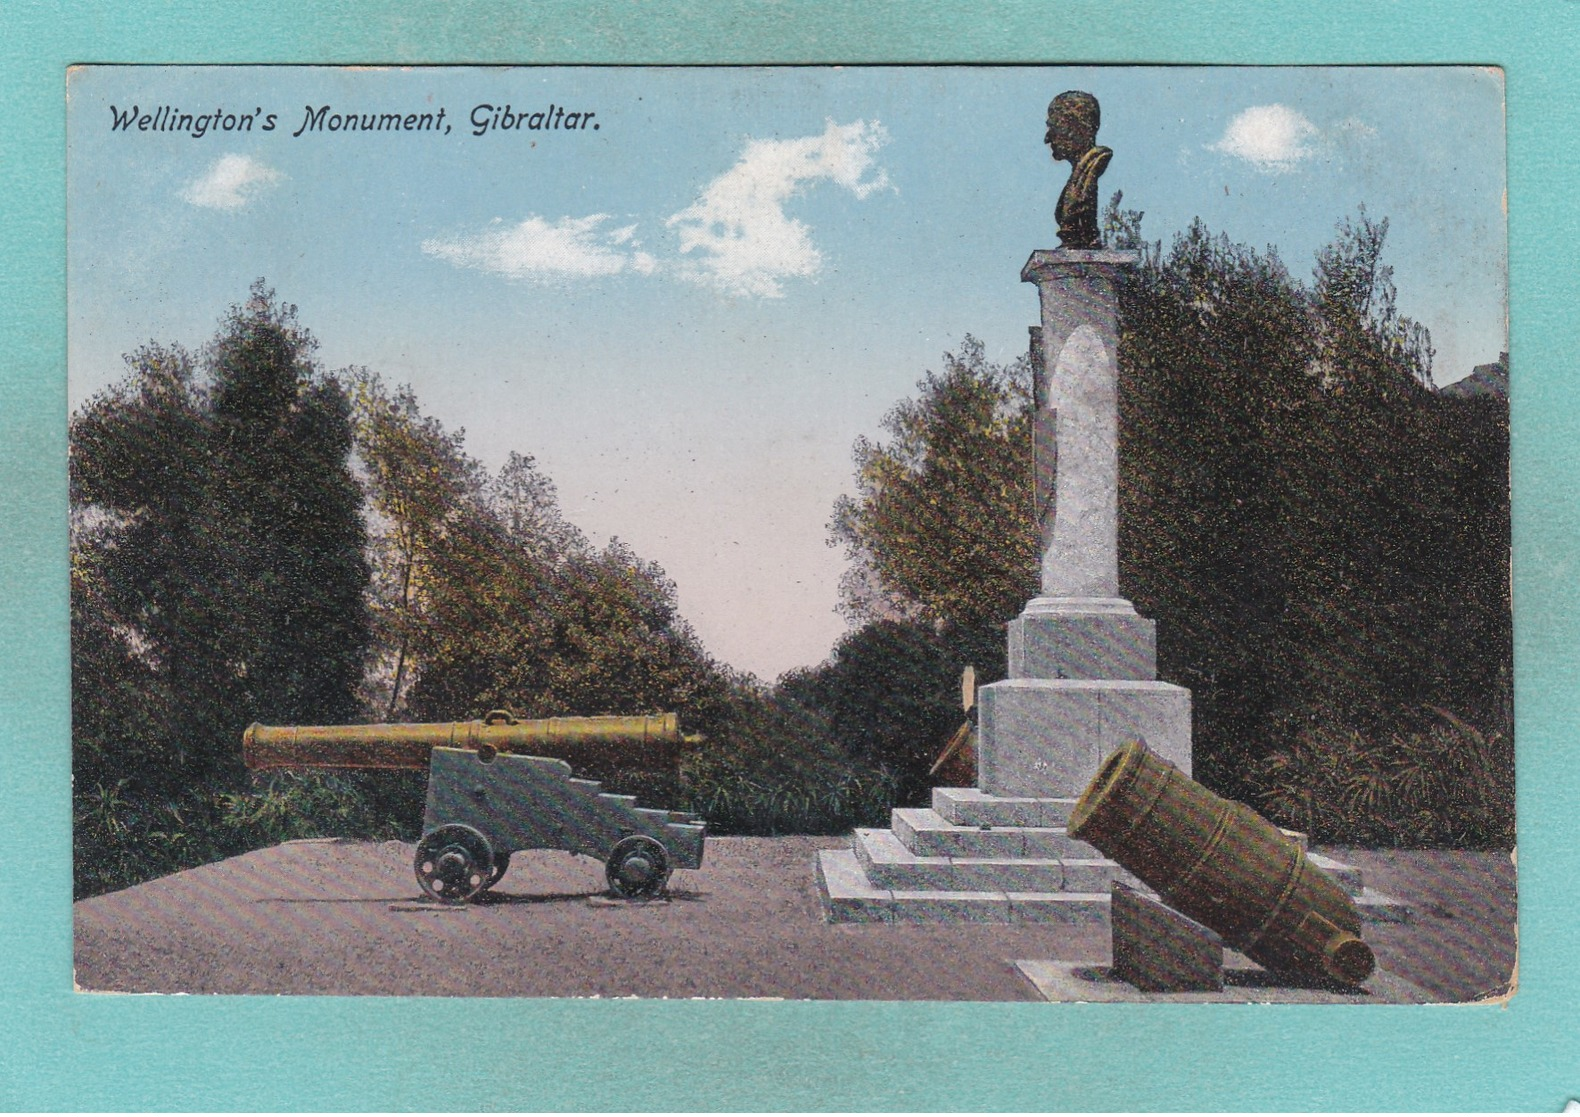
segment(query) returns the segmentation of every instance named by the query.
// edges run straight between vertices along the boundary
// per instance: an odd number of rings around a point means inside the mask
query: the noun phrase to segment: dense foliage
[[[118,866],[146,856],[134,847],[147,835],[155,861],[170,867],[237,846],[246,825],[227,826],[227,795],[245,785],[237,743],[248,722],[331,722],[354,716],[370,630],[363,595],[367,574],[360,490],[349,468],[353,434],[346,394],[312,361],[313,339],[261,284],[246,303],[231,310],[214,341],[196,356],[176,347],[146,346],[129,355],[127,378],[86,405],[71,421],[73,733],[78,885],[87,889],[119,879]]]

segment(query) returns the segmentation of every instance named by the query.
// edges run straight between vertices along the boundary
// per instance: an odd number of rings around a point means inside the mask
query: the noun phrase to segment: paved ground
[[[1038,994],[1012,964],[1017,959],[1107,960],[1107,931],[1044,925],[828,925],[821,919],[812,870],[815,849],[846,845],[840,838],[709,838],[703,868],[675,872],[669,902],[639,904],[607,900],[600,863],[549,850],[516,854],[496,894],[483,903],[449,909],[422,903],[407,844],[338,841],[288,843],[78,903],[75,912],[77,982],[85,991],[539,996],[768,997],[830,999],[1033,1000]],[[1409,925],[1368,925],[1366,936],[1384,966],[1443,1000],[1468,1000],[1501,992],[1513,970],[1515,954],[1514,870],[1506,854],[1325,851],[1364,868],[1368,884],[1414,904],[1417,919]]]

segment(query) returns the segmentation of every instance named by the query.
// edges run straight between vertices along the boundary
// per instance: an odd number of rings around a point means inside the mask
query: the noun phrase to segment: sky
[[[1459,379],[1508,348],[1503,75],[1475,68],[1022,67],[513,68],[84,67],[68,79],[68,387],[72,409],[125,375],[124,354],[149,341],[199,347],[260,276],[299,312],[327,369],[361,365],[414,388],[425,412],[466,433],[467,452],[496,470],[513,450],[532,455],[557,486],[564,514],[598,544],[616,535],[676,581],[681,611],[715,657],[765,679],[824,660],[847,625],[836,609],[845,554],[826,540],[833,503],[854,488],[852,446],[970,334],[999,362],[1021,354],[1037,313],[1036,290],[1018,277],[1032,250],[1057,247],[1053,208],[1068,171],[1041,145],[1047,101],[1067,88],[1092,91],[1103,106],[1099,142],[1115,151],[1099,191],[1145,213],[1144,236],[1167,243],[1193,220],[1259,249],[1274,245],[1294,275],[1308,278],[1317,251],[1358,207],[1390,223],[1387,250],[1402,311],[1431,329],[1439,384]],[[374,123],[399,118],[399,131],[336,128],[348,116]]]

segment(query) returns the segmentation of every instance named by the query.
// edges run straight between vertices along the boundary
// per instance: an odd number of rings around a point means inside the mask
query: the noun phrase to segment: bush
[[[1383,847],[1513,848],[1514,841],[1514,789],[1512,749],[1505,733],[1485,734],[1444,709],[1433,709],[1439,720],[1418,732],[1396,733],[1382,740],[1372,740],[1353,729],[1311,729],[1300,734],[1294,746],[1266,757],[1250,777],[1267,815],[1279,824],[1306,831],[1314,840],[1338,844]]]
[[[792,701],[744,690],[735,697],[731,714],[718,736],[693,753],[682,765],[681,778],[688,808],[707,820],[710,833],[756,835],[844,833],[855,826],[883,824],[896,799],[896,781],[888,771],[851,759],[834,743],[824,718]]]
[[[1005,677],[1005,630],[998,624],[944,628],[913,621],[873,621],[839,639],[828,661],[815,668],[789,673],[780,681],[778,696],[818,716],[841,753],[859,765],[892,774],[896,804],[925,804],[935,779],[929,770],[962,720],[960,678],[965,665],[975,666],[978,683],[985,684]]]
[[[281,773],[263,777],[251,791],[225,792],[199,788],[171,797],[137,795],[126,778],[110,785],[98,784],[74,794],[74,890],[78,899],[131,886],[153,878],[293,839],[323,837],[414,840],[420,823],[423,786],[420,775],[412,773],[345,774],[325,773]]]

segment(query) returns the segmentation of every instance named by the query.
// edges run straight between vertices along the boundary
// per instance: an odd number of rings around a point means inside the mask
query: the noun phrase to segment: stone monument
[[[1056,210],[1061,249],[1033,251],[1020,276],[1038,287],[1041,325],[1030,329],[1036,406],[1033,454],[1034,496],[1041,541],[1041,591],[1008,626],[1008,680],[982,689],[978,786],[991,795],[1061,797],[1078,795],[1109,751],[1138,736],[1187,773],[1190,769],[1190,695],[1184,688],[1157,681],[1155,625],[1118,594],[1118,313],[1115,274],[1138,261],[1134,252],[1103,250],[1097,223],[1097,183],[1113,153],[1095,143],[1101,115],[1096,97],[1081,91],[1060,93],[1049,105],[1045,140],[1054,159],[1072,164]]]
[[[1055,160],[1072,164],[1055,212],[1061,248],[1033,251],[1020,276],[1039,290],[1040,324],[1030,329],[1037,406],[1031,455],[1041,554],[1040,591],[1008,626],[1008,679],[978,689],[977,787],[934,789],[931,808],[896,808],[889,829],[856,829],[850,850],[820,850],[816,865],[825,914],[832,921],[1107,922],[1116,885],[1140,888],[1140,882],[1067,830],[1076,800],[1111,751],[1137,738],[1188,775],[1191,770],[1191,702],[1189,690],[1156,679],[1156,626],[1121,596],[1118,581],[1118,274],[1138,261],[1137,253],[1104,249],[1097,223],[1097,183],[1113,153],[1096,145],[1099,105],[1089,92],[1059,94],[1049,106],[1046,142]],[[1310,856],[1342,884],[1368,918],[1398,918],[1352,868]]]
[[[1054,159],[1072,164],[1055,212],[1061,248],[1033,252],[1020,277],[1038,286],[1041,324],[1031,329],[1037,405],[1032,463],[1041,545],[1041,591],[1008,626],[1009,679],[978,690],[977,787],[935,789],[932,808],[896,808],[890,830],[856,830],[852,851],[823,851],[818,872],[829,918],[844,920],[949,919],[1004,921],[1106,919],[1112,883],[1133,879],[1087,844],[1070,838],[1064,826],[1074,803],[1109,751],[1138,736],[1188,773],[1190,762],[1190,692],[1155,679],[1155,626],[1118,594],[1117,271],[1136,262],[1136,253],[1104,250],[1097,223],[1097,184],[1113,153],[1096,144],[1099,104],[1089,93],[1067,91],[1049,105],[1045,140]]]

